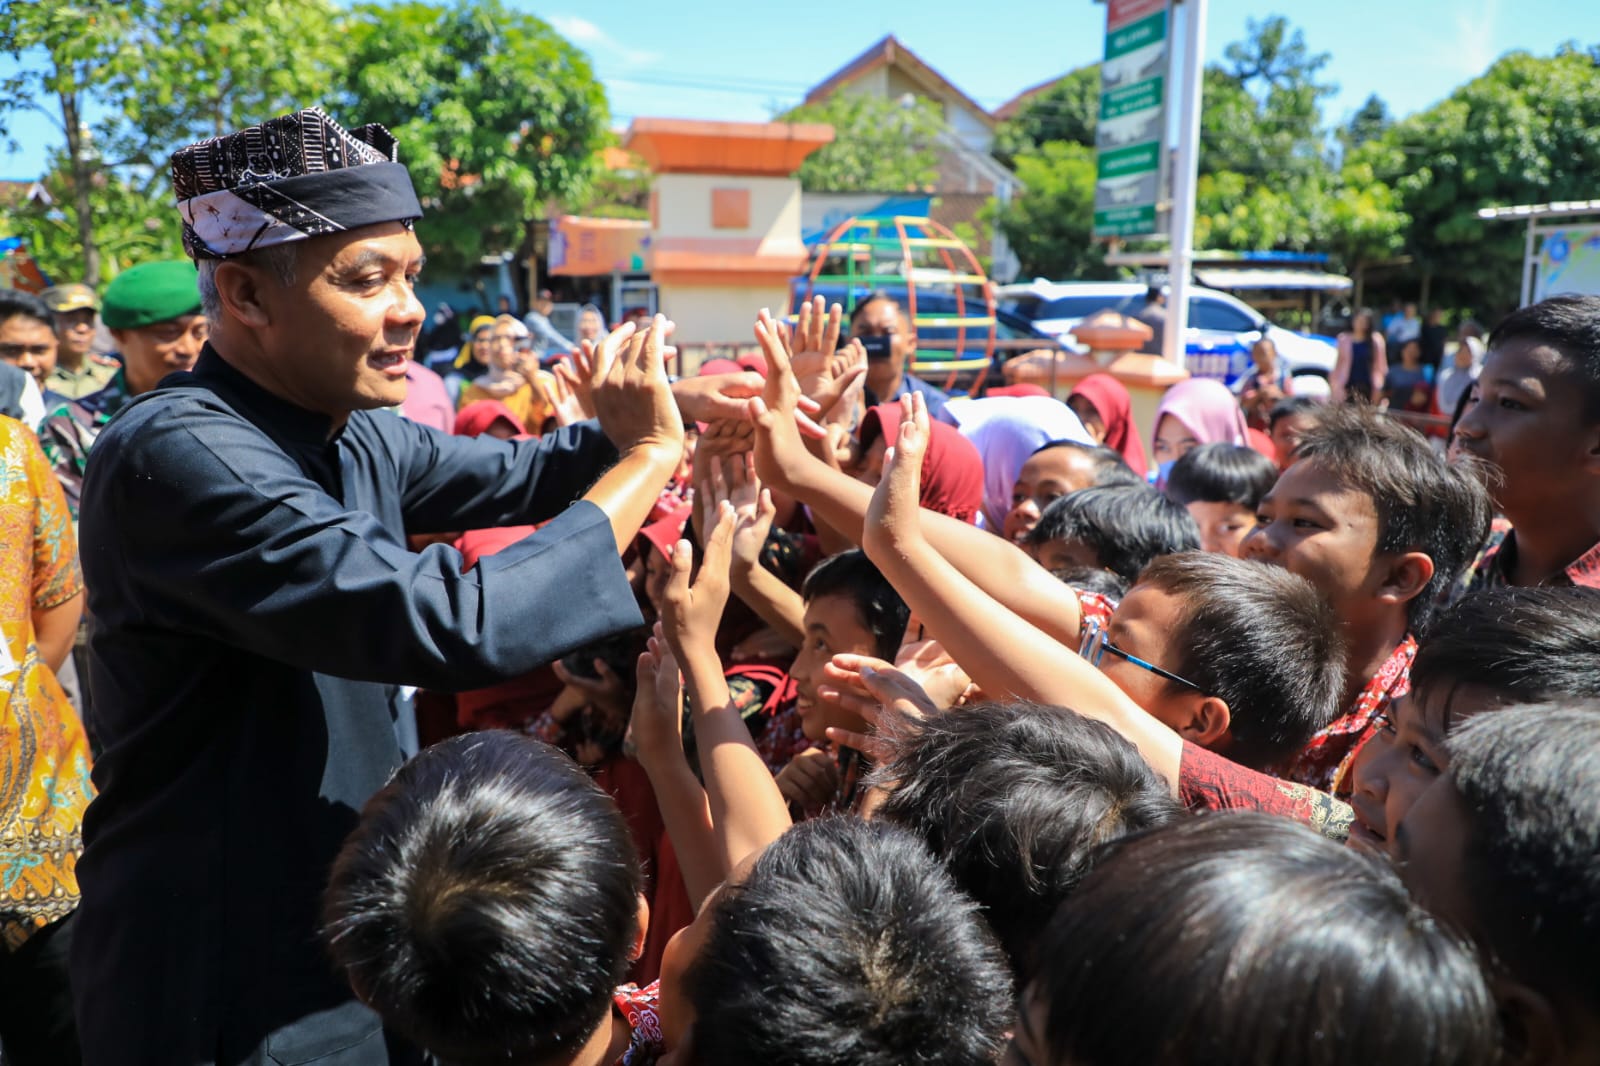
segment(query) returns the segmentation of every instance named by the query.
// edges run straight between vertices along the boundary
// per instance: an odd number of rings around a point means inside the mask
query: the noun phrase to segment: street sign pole
[[[1184,28],[1184,63],[1179,121],[1179,140],[1176,164],[1173,172],[1168,302],[1164,326],[1163,357],[1181,368],[1185,363],[1190,281],[1192,271],[1194,224],[1205,29],[1208,0],[1183,0]]]
[[[1157,207],[1166,142],[1170,20],[1170,0],[1108,0],[1106,35],[1096,139],[1096,182],[1093,212],[1093,236],[1098,239],[1153,235],[1160,232]]]

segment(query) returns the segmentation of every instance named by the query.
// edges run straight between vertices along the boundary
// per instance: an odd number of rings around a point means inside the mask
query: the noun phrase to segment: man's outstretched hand
[[[640,332],[631,322],[608,334],[596,348],[590,369],[590,394],[601,428],[621,453],[648,448],[681,457],[684,435],[683,422],[664,369],[665,337],[670,325],[664,317],[657,314],[646,331]]]

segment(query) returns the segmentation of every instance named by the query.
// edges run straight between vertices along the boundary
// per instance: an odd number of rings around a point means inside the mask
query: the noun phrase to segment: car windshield
[[[1082,319],[1103,309],[1112,309],[1129,313],[1142,305],[1142,298],[1138,296],[1071,295],[1056,298],[1042,304],[1033,318],[1046,320],[1065,319]]]

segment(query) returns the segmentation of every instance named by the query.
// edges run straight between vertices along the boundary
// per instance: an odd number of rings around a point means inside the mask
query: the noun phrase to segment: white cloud
[[[1501,50],[1503,38],[1498,32],[1499,0],[1482,0],[1478,3],[1461,2],[1453,14],[1453,34],[1442,35],[1430,45],[1425,45],[1420,57],[1428,66],[1470,77],[1483,73],[1494,61]]]
[[[615,40],[601,28],[588,20],[574,15],[555,15],[547,17],[547,21],[561,34],[598,58],[615,58],[631,65],[640,66],[652,64],[660,58],[660,54],[647,50],[633,48]]]

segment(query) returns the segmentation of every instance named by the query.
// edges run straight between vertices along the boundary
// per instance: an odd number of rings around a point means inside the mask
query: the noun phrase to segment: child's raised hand
[[[755,470],[753,455],[732,456],[724,467],[727,474],[725,499],[733,506],[736,521],[733,534],[732,549],[734,564],[746,571],[760,564],[760,556],[774,521],[776,510],[769,491],[763,488]]]
[[[672,553],[672,573],[664,593],[662,615],[664,635],[680,664],[685,663],[691,654],[703,655],[713,650],[715,636],[729,595],[731,544],[735,521],[732,506],[722,502],[718,507],[715,524],[707,536],[700,572],[691,585],[692,549],[687,539],[678,541]]]
[[[747,410],[748,416],[755,426],[755,448],[757,469],[762,480],[772,486],[783,488],[790,484],[788,474],[810,458],[802,440],[801,429],[805,428],[809,435],[819,439],[826,434],[801,411],[802,393],[792,368],[786,327],[772,318],[769,310],[762,309],[753,330],[767,362],[768,372],[761,396],[750,401]]]
[[[836,796],[839,785],[839,773],[837,763],[828,752],[814,748],[798,753],[776,777],[776,783],[783,798],[791,807],[806,813],[818,811]]]
[[[896,546],[920,536],[920,489],[922,461],[931,432],[924,397],[912,391],[901,398],[902,422],[896,443],[886,451],[882,478],[874,493],[866,518],[862,545],[869,555],[895,550]]]
[[[682,686],[677,663],[662,633],[661,624],[656,623],[654,635],[649,638],[646,651],[639,656],[637,663],[637,684],[629,726],[631,740],[641,759],[645,761],[658,754],[682,750]]]

